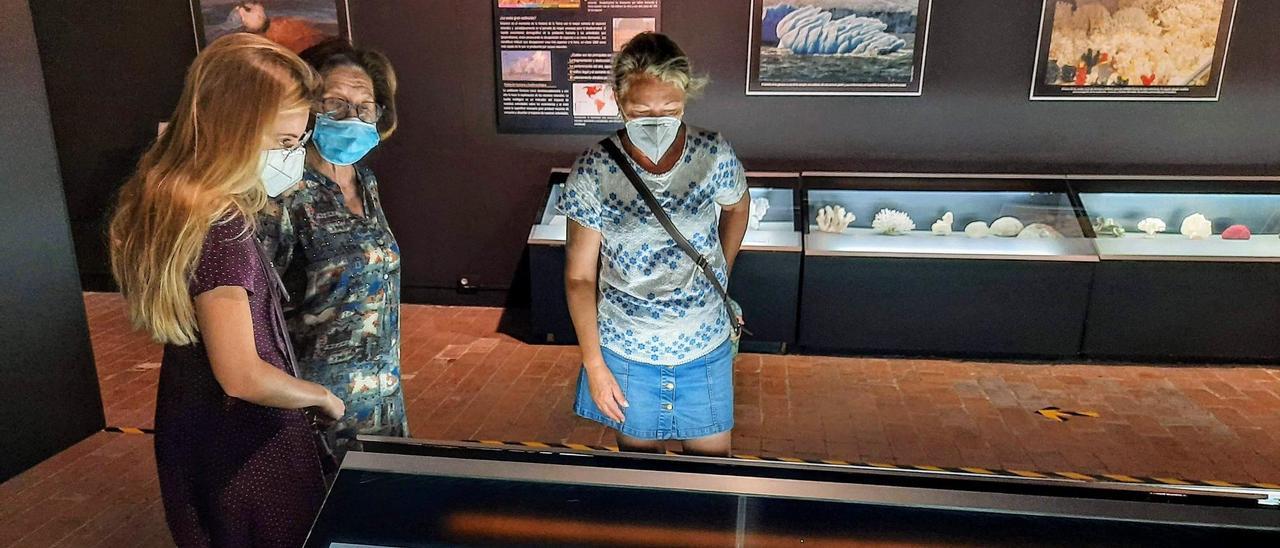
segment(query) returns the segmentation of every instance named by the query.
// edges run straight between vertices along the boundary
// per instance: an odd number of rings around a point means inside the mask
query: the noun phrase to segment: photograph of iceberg
[[[1121,100],[1186,99],[1212,100],[1216,98],[1235,8],[1234,0],[1045,0],[1032,99],[1117,99]]]
[[[918,95],[923,71],[929,0],[754,0],[748,87],[748,94],[887,94]]]

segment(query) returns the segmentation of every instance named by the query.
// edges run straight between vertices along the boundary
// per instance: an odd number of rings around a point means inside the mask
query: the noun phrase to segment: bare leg
[[[693,455],[725,457],[731,456],[731,432],[727,431],[709,436],[688,440],[682,440],[683,448],[684,453]]]
[[[666,453],[665,440],[649,440],[636,438],[614,431],[618,446],[621,451],[649,453]]]

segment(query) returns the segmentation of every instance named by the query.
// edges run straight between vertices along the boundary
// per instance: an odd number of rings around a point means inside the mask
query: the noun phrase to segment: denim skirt
[[[603,424],[633,438],[651,440],[660,439],[689,440],[729,431],[733,426],[733,357],[731,341],[726,341],[710,353],[686,363],[673,366],[656,365],[628,359],[606,349],[602,349],[605,363],[614,376],[630,407],[623,408],[625,422],[618,423],[607,418],[597,407],[591,397],[585,369],[580,372],[575,408],[577,415]]]

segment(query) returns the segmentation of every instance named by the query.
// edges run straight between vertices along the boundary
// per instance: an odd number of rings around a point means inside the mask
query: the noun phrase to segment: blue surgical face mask
[[[336,165],[350,165],[361,159],[379,143],[380,138],[376,126],[353,117],[341,120],[335,120],[325,114],[317,115],[315,127],[312,138],[318,153],[324,160]]]
[[[630,119],[626,123],[626,131],[630,142],[655,164],[659,163],[678,136],[681,123],[680,118],[668,117],[647,117]]]

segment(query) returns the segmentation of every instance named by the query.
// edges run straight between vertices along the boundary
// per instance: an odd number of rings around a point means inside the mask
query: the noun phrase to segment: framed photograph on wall
[[[931,0],[752,0],[747,82],[747,95],[890,95],[919,96],[922,90]]]
[[[190,0],[197,49],[202,48],[211,41],[224,35],[237,32],[250,32],[262,35],[298,53],[325,39],[338,36],[351,40],[348,0]]]
[[[1060,0],[1045,0],[1030,99],[1036,100],[1187,101],[1214,101],[1218,99],[1236,8],[1236,0]]]

